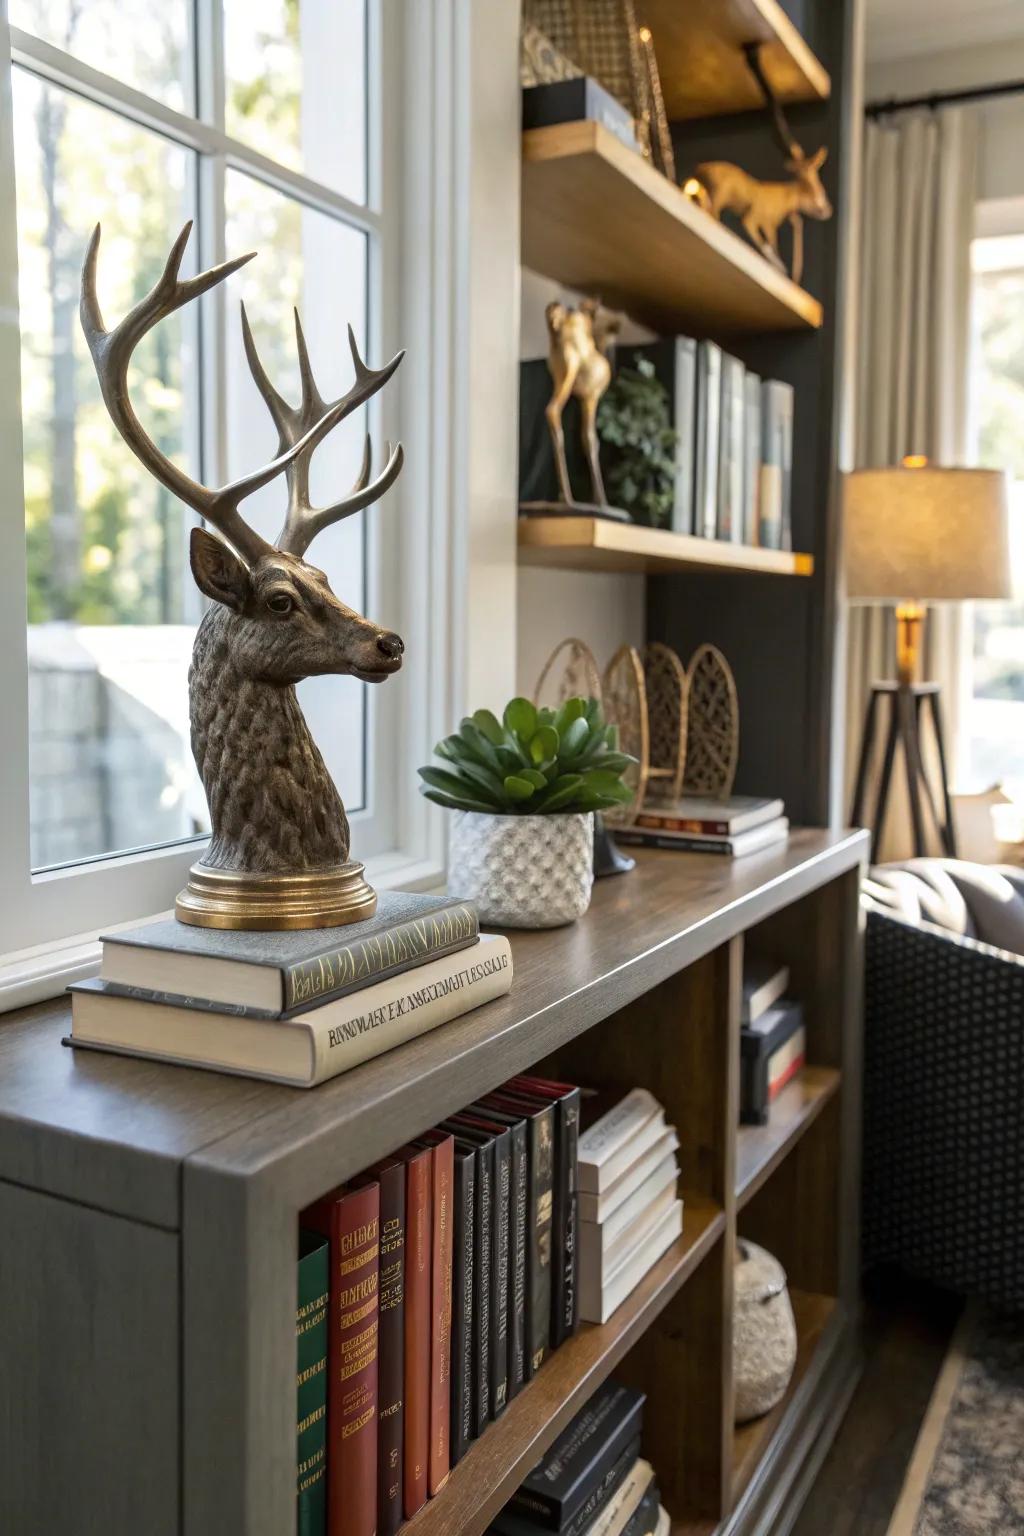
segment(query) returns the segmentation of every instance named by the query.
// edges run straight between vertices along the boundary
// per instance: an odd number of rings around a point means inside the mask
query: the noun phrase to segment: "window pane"
[[[277,433],[245,364],[237,300],[244,300],[259,355],[273,384],[287,400],[298,401],[299,379],[292,310],[299,308],[318,390],[326,400],[337,398],[349,388],[354,377],[345,328],[350,321],[364,357],[366,325],[366,238],[361,232],[287,198],[244,174],[228,171],[226,185],[228,255],[255,250],[259,255],[229,281],[228,376],[228,475],[233,478],[277,455]],[[311,678],[299,686],[299,697],[314,735],[349,811],[363,806],[366,685],[350,677]],[[365,612],[364,514],[358,514],[321,532],[306,557],[327,573],[336,596],[359,612]],[[326,505],[342,496],[359,473],[366,427],[366,408],[342,422],[316,450],[311,469],[311,496],[316,505]],[[280,533],[286,504],[283,476],[244,502],[244,514],[268,540]]]
[[[1024,603],[1019,599],[1024,592],[1024,238],[998,237],[973,242],[975,344],[972,411],[977,439],[977,461],[981,465],[1010,472],[1010,548],[1015,602],[977,604],[975,608],[972,696],[967,719],[968,774],[971,786],[980,790],[1001,782],[1017,798],[1024,799]]]
[[[264,154],[361,203],[366,198],[366,45],[365,0],[224,0],[226,92],[225,119],[228,134]]]
[[[100,299],[108,324],[120,318],[155,281],[174,237],[192,208],[192,156],[114,115],[16,69],[14,91],[27,556],[32,860],[36,868],[180,838],[206,828],[205,802],[192,764],[188,738],[186,673],[198,601],[186,562],[190,514],[144,471],[108,419],[78,320],[79,275],[86,239],[98,217],[104,226],[99,265]],[[129,376],[131,396],[144,426],[163,451],[195,470],[196,402],[195,317],[185,310],[164,321],[138,347]]]
[[[182,0],[91,0],[9,0],[10,23],[67,52],[79,60],[159,100],[176,110],[192,112],[194,99],[190,23],[192,4]]]

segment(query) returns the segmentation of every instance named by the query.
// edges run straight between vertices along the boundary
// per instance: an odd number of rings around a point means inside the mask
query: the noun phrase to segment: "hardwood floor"
[[[867,1277],[865,1303],[865,1363],[863,1375],[839,1432],[792,1531],[792,1536],[885,1536],[928,1403],[962,1307],[961,1300],[886,1271]]]

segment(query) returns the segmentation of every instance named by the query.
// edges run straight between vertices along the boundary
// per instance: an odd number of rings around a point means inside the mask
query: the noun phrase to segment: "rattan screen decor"
[[[568,57],[588,75],[596,79],[630,111],[636,121],[645,153],[650,153],[649,116],[645,116],[642,86],[645,69],[633,0],[524,0],[523,24],[533,24],[543,32],[557,50]]]

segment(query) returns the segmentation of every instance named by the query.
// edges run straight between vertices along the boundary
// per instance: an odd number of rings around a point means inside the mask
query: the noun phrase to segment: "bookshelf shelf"
[[[684,1193],[684,1233],[603,1327],[582,1325],[578,1333],[550,1357],[533,1381],[520,1392],[499,1420],[490,1426],[453,1471],[445,1488],[402,1528],[403,1536],[480,1536],[536,1460],[615,1367],[633,1343],[673,1298],[725,1230],[725,1215],[712,1201]]]
[[[521,517],[517,526],[520,564],[586,571],[658,573],[694,570],[805,577],[813,574],[814,562],[812,555],[745,546],[690,536],[631,523],[625,524],[592,516]]]
[[[833,1068],[808,1066],[781,1092],[771,1109],[767,1126],[742,1126],[738,1132],[736,1174],[737,1205],[740,1210],[758,1191],[798,1140],[804,1135],[839,1088],[840,1074]]]
[[[526,131],[523,136],[522,213],[522,264],[571,287],[599,294],[607,305],[624,308],[632,317],[667,335],[682,329],[719,336],[748,332],[815,330],[822,325],[822,305],[775,268],[741,237],[700,209],[675,186],[599,123],[583,121]]]
[[[836,1298],[791,1289],[790,1294],[796,1324],[798,1345],[797,1362],[791,1382],[783,1399],[764,1417],[734,1429],[732,1451],[732,1497],[735,1504],[748,1486],[789,1408],[797,1397],[819,1350],[824,1348],[830,1326],[839,1321]]]
[[[645,0],[644,19],[651,27],[669,119],[677,120],[763,109],[763,98],[742,53],[744,43],[761,43],[761,63],[773,92],[784,104],[828,99],[831,89],[830,76],[776,0],[688,0],[685,6],[678,0]]]

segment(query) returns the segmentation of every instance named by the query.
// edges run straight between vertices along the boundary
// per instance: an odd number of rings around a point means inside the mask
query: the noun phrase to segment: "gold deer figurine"
[[[717,219],[727,210],[738,215],[748,236],[761,253],[781,270],[786,270],[778,249],[778,231],[784,221],[789,220],[793,230],[792,279],[799,284],[803,270],[803,215],[822,221],[829,219],[834,211],[818,175],[828,153],[824,146],[808,158],[797,144],[790,144],[786,167],[795,178],[788,182],[762,182],[730,162],[706,162],[696,167],[695,178],[706,195],[699,198],[700,204]]]
[[[621,325],[620,317],[606,313],[599,317],[600,303],[598,299],[583,299],[575,309],[556,302],[548,304],[545,313],[549,336],[549,368],[555,389],[545,412],[552,440],[561,498],[566,505],[576,505],[566,463],[562,415],[569,398],[573,395],[580,400],[582,438],[591,478],[594,501],[601,509],[608,506],[600,468],[596,418],[598,405],[611,380],[611,365],[606,353]]]
[[[276,391],[259,362],[243,306],[243,335],[248,364],[280,437],[274,460],[219,489],[198,484],[160,451],[141,426],[128,396],[128,369],[137,344],[159,321],[221,282],[252,258],[250,253],[183,281],[178,275],[192,223],[177,238],[155,287],[110,331],[104,325],[95,290],[100,226],[90,240],[82,272],[81,320],[108,413],[127,444],[156,479],[215,529],[192,528],[189,559],[197,585],[213,603],[198,626],[189,675],[191,740],[210,809],[212,840],[176,901],[179,920],[199,926],[246,929],[312,928],[350,922],[373,915],[377,897],[349,855],[349,828],[342,802],[299,708],[294,686],[306,676],[343,673],[377,684],[401,668],[404,644],[398,635],[355,613],[336,598],[324,573],[303,557],[318,532],[380,499],[397,478],[403,463],[402,446],[385,450],[386,466],[372,483],[369,437],[359,478],[349,494],[325,509],[312,506],[308,478],[313,452],[327,434],[386,384],[402,361],[402,352],[379,371],[367,368],[348,329],[356,382],[340,400],[325,402],[316,388],[298,315],[295,322],[302,399],[293,407]],[[267,543],[240,515],[240,502],[284,472],[288,510],[276,543]]]

